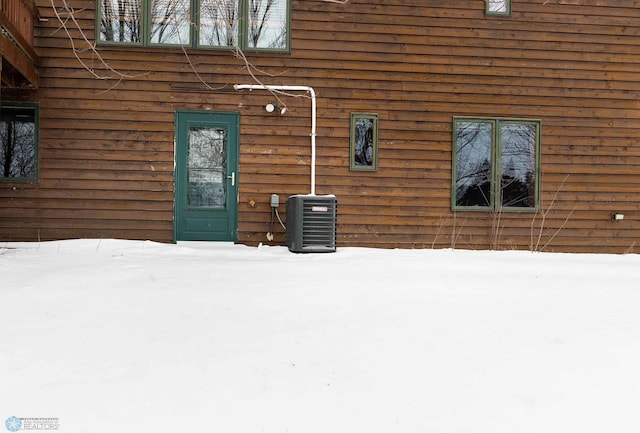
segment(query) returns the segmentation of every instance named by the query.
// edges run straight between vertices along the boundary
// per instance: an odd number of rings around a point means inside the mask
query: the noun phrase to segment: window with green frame
[[[37,181],[38,149],[38,106],[34,104],[17,104],[3,103],[0,107],[0,181]]]
[[[511,0],[486,0],[486,6],[485,13],[488,15],[511,15]]]
[[[454,117],[453,122],[453,166],[452,209],[457,210],[513,210],[518,211],[535,210],[539,208],[540,144],[541,122],[537,120],[517,119]]]
[[[103,44],[125,44],[137,46],[185,46],[195,48],[216,48],[229,49],[238,47],[244,50],[290,51],[290,24],[291,0],[98,0],[98,41]]]

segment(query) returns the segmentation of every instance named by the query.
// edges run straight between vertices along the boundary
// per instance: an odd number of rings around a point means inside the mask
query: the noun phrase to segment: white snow
[[[346,432],[534,433],[640,432],[640,255],[595,255],[447,250],[383,250],[343,247],[337,253],[297,255],[282,247],[252,247],[217,243],[173,245],[122,240],[74,240],[43,243],[0,243],[0,423],[11,417],[58,417],[59,431],[77,433],[175,432],[312,433]]]

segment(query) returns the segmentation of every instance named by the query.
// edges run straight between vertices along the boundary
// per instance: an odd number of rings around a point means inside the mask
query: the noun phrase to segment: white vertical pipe
[[[315,196],[316,148],[316,95],[314,89],[309,86],[274,85],[250,84],[236,84],[233,86],[235,90],[241,90],[245,89],[252,90],[256,89],[280,91],[305,91],[310,93],[312,101],[311,108],[312,113],[311,126],[311,190],[310,194]]]
[[[316,154],[316,97],[314,89],[312,87],[308,87],[308,91],[311,95],[312,101],[311,108],[312,112],[311,139],[311,178],[310,182],[311,190],[310,194],[315,196],[315,190]]]

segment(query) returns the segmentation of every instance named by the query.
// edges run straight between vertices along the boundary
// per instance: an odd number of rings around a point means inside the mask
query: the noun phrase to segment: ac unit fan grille
[[[293,252],[334,252],[336,248],[336,218],[337,202],[335,196],[331,195],[323,196],[293,195],[287,201],[287,227],[286,234],[288,248]]]
[[[322,245],[335,245],[335,200],[306,200],[303,205],[303,235],[302,243],[303,247]]]

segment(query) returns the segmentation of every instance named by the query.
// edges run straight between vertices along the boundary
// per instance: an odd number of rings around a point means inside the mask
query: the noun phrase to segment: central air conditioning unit
[[[336,252],[336,229],[337,201],[334,195],[319,196],[315,195],[293,195],[288,198],[286,210],[286,242],[290,251],[297,253],[320,252]]]

